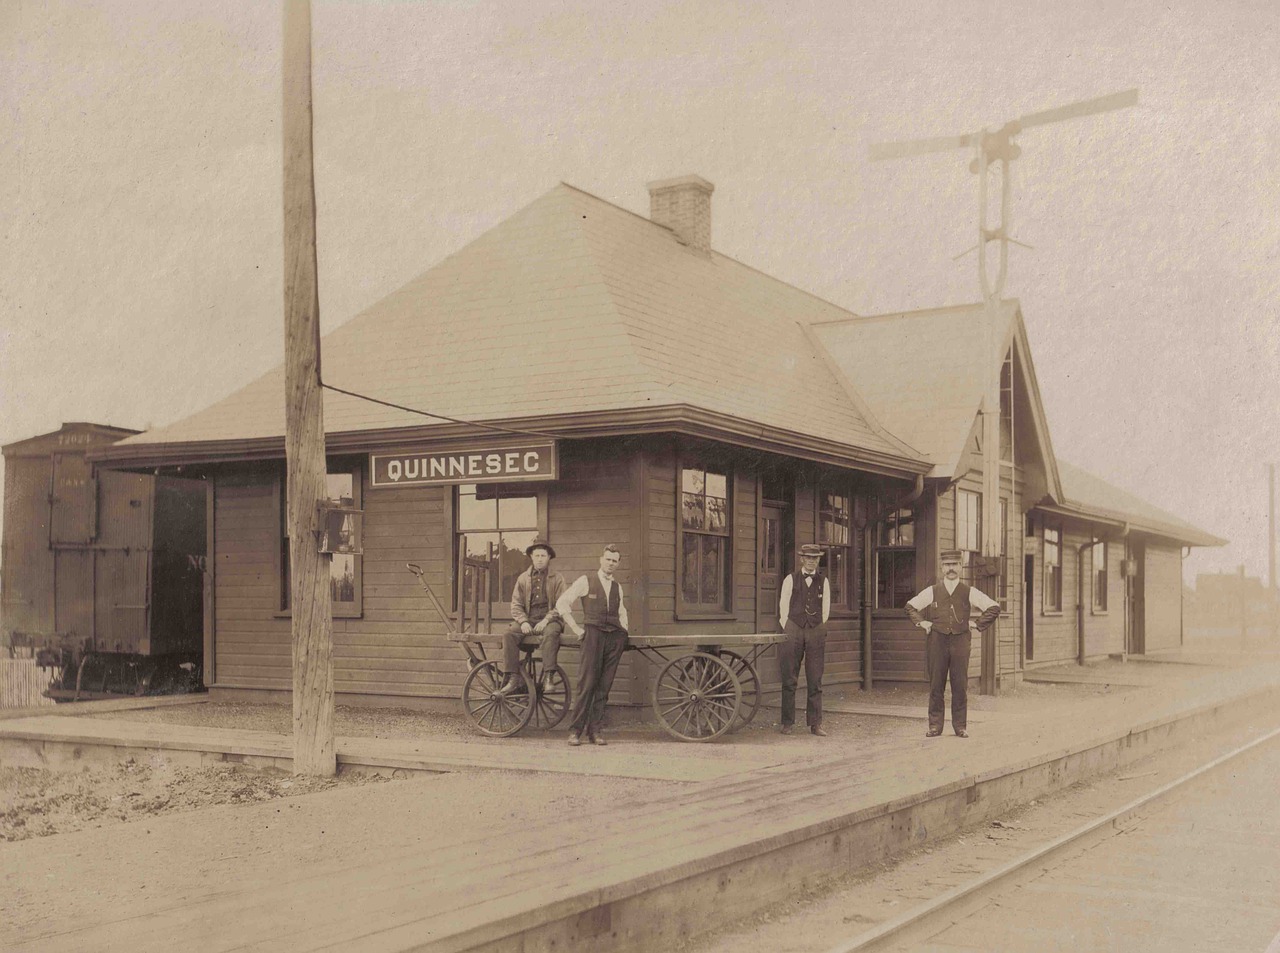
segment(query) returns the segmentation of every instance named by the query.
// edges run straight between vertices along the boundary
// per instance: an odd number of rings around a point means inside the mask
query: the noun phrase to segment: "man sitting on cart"
[[[555,550],[545,538],[537,535],[525,551],[532,563],[516,580],[511,601],[512,624],[504,634],[502,668],[505,678],[498,694],[520,693],[526,689],[518,675],[521,643],[535,637],[540,641],[543,664],[543,690],[550,690],[552,675],[556,668],[563,626],[555,604],[567,587],[563,577],[549,570],[550,560],[555,558]]]

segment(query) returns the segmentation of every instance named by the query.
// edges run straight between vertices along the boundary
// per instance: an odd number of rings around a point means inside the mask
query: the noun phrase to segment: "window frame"
[[[279,543],[275,553],[275,575],[277,586],[276,609],[274,616],[280,618],[291,618],[291,560],[289,554],[287,499],[287,464],[280,467],[273,489],[273,504],[277,514]],[[363,618],[363,555],[348,554],[344,557],[353,559],[354,597],[350,602],[331,600],[332,619]],[[363,509],[363,465],[358,461],[343,462],[335,459],[326,459],[326,476],[349,475],[352,481],[353,508]],[[335,556],[330,556],[330,581],[332,586],[332,569]]]
[[[848,482],[841,488],[838,481],[819,482],[814,494],[816,541],[823,550],[821,566],[832,586],[831,611],[833,615],[857,615],[860,611],[859,595],[861,574],[858,569],[861,548],[859,544],[860,534],[858,527],[865,522],[870,504],[868,497],[858,495],[852,482]],[[824,516],[827,512],[833,515],[832,524],[845,526],[847,541],[843,543],[822,539],[825,527]],[[833,518],[838,509],[824,506],[828,495],[843,498],[847,522],[841,523]],[[840,579],[830,570],[835,561],[833,556],[838,550],[843,557],[844,569]],[[840,586],[838,599],[836,587]]]
[[[982,551],[983,527],[982,519],[983,503],[983,494],[979,491],[964,489],[957,486],[954,490],[953,501],[954,525],[954,539],[956,548],[961,551],[963,560],[960,580],[971,586],[975,585],[973,567],[974,559],[980,556]],[[962,538],[962,493],[965,498],[965,512],[963,520],[966,528]],[[969,510],[972,509],[972,539],[968,538]],[[969,506],[970,499],[973,505]]]
[[[1062,555],[1063,551],[1061,524],[1052,525],[1046,521],[1041,528],[1041,547],[1042,563],[1041,572],[1042,594],[1042,615],[1060,615],[1063,611],[1062,593],[1063,581]],[[1056,549],[1056,562],[1051,568],[1048,558],[1050,544]],[[1052,586],[1050,585],[1049,568],[1057,569]],[[1055,539],[1050,543],[1049,533],[1054,534]],[[1056,597],[1056,602],[1050,602],[1051,595]]]
[[[873,548],[874,570],[874,610],[899,611],[905,608],[906,602],[917,593],[916,581],[918,568],[917,545],[914,533],[918,520],[918,512],[914,506],[905,506],[892,511],[881,525],[876,527],[875,542]],[[893,568],[893,582],[899,578],[899,564],[906,561],[904,557],[910,556],[911,592],[900,606],[881,604],[882,555],[890,555]],[[912,541],[908,546],[900,541],[901,518],[904,513],[910,514],[912,529]],[[886,534],[891,539],[898,535],[898,541],[893,543],[882,542]],[[873,501],[873,511],[878,511],[878,501]],[[891,583],[891,591],[897,591],[897,587]]]
[[[736,474],[734,468],[715,459],[693,454],[682,454],[677,457],[675,472],[675,616],[676,620],[693,619],[734,619],[734,531]],[[719,603],[685,601],[685,535],[723,540],[721,547],[721,598]],[[711,473],[725,478],[725,503],[724,530],[720,531],[686,527],[684,519],[685,488],[685,474],[689,470],[703,473],[702,497],[706,499],[706,474]],[[702,551],[700,547],[698,556],[700,581],[702,577],[701,567]]]
[[[458,541],[461,536],[496,533],[501,538],[502,533],[529,533],[548,538],[548,491],[545,485],[528,482],[510,483],[454,484],[448,485],[451,516],[450,546],[447,560],[450,582],[450,611],[455,617],[459,613],[457,580],[458,564]],[[461,501],[463,487],[483,487],[485,493],[491,494],[495,502],[495,528],[464,530],[461,526]],[[502,527],[499,500],[529,497],[535,500],[535,527]],[[495,578],[496,596],[490,600],[491,618],[509,620],[512,591],[503,591],[501,549],[499,549],[498,562]],[[527,556],[521,555],[525,562],[515,576],[530,566]]]
[[[1091,574],[1091,615],[1107,615],[1109,611],[1109,560],[1108,545],[1105,540],[1098,540],[1093,543],[1090,556]],[[1102,556],[1100,570],[1098,563],[1098,555],[1100,547]],[[1100,572],[1102,587],[1098,585]],[[1099,601],[1099,587],[1101,590],[1101,601]]]

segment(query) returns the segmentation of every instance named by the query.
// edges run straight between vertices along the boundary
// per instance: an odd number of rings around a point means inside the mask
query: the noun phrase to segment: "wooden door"
[[[779,632],[778,617],[778,594],[782,578],[786,571],[783,559],[786,528],[786,512],[783,506],[768,502],[761,504],[758,532],[758,574],[759,594],[757,602],[757,632]]]

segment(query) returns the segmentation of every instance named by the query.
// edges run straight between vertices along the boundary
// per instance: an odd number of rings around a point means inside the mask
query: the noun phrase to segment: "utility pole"
[[[1268,607],[1272,639],[1277,637],[1277,613],[1280,613],[1280,592],[1277,588],[1276,567],[1275,485],[1275,464],[1268,464],[1268,582],[1269,586],[1265,603]]]
[[[320,503],[326,498],[326,468],[320,364],[315,192],[312,145],[311,20],[310,0],[283,0],[283,226],[286,440],[288,521],[291,587],[294,771],[303,775],[330,776],[337,773],[333,729],[332,611],[330,589],[330,555],[319,552]]]

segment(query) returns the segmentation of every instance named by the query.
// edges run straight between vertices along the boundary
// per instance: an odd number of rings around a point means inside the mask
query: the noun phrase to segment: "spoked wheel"
[[[531,723],[536,729],[549,730],[559,725],[569,711],[572,699],[570,686],[564,670],[559,665],[550,670],[551,684],[547,689],[542,688],[546,671],[541,660],[531,660],[529,666],[525,668],[526,680],[533,679],[535,687],[537,700],[534,706]]]
[[[721,649],[717,656],[727,664],[742,686],[742,696],[738,711],[738,716],[728,730],[734,732],[748,725],[754,718],[760,706],[761,698],[761,687],[758,675],[753,665],[743,656],[735,652]]]
[[[655,680],[652,695],[654,710],[661,725],[670,734],[679,739],[689,741],[708,741],[718,737],[730,729],[737,718],[743,692],[741,684],[729,665],[714,655],[698,652],[669,661]]]
[[[528,724],[533,714],[534,702],[529,692],[530,687],[523,671],[516,673],[515,677],[520,679],[523,688],[506,695],[499,695],[498,690],[506,679],[496,660],[489,660],[474,666],[464,682],[462,697],[466,715],[473,725],[484,734],[497,737],[505,737],[515,734]]]

